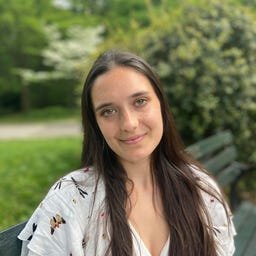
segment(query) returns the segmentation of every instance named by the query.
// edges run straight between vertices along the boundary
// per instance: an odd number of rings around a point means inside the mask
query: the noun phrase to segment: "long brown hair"
[[[143,75],[148,78],[160,102],[163,121],[163,135],[159,144],[152,154],[151,161],[151,173],[157,187],[159,187],[164,208],[164,214],[170,230],[170,245],[169,249],[170,255],[187,256],[217,256],[216,247],[213,236],[213,229],[210,218],[200,192],[202,190],[215,197],[224,204],[222,196],[203,186],[201,184],[191,170],[192,164],[202,171],[202,167],[185,152],[183,144],[177,132],[174,120],[169,108],[169,105],[158,78],[151,67],[141,58],[131,53],[115,51],[108,51],[98,57],[90,71],[85,82],[82,97],[82,117],[84,137],[82,155],[82,162],[84,166],[94,166],[99,176],[103,177],[106,188],[106,203],[111,224],[111,239],[108,254],[110,251],[113,256],[132,256],[132,240],[131,233],[126,216],[126,205],[129,199],[129,196],[125,185],[128,180],[125,170],[118,161],[114,153],[106,143],[97,124],[93,108],[91,96],[91,91],[96,78],[117,66],[122,66],[132,68]]]

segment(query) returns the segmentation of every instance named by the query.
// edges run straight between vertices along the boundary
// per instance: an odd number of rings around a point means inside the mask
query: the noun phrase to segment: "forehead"
[[[94,82],[92,89],[92,100],[95,104],[95,101],[101,101],[108,98],[108,99],[123,98],[128,97],[133,94],[140,91],[144,91],[150,93],[155,93],[152,85],[148,78],[143,74],[129,67],[120,67],[118,66],[105,73],[99,76]]]

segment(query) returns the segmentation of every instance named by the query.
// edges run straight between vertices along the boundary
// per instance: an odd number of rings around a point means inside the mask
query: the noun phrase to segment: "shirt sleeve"
[[[236,234],[235,228],[233,222],[233,216],[227,204],[228,216],[226,213],[224,207],[218,200],[211,198],[209,203],[212,204],[210,207],[213,226],[214,232],[214,237],[216,242],[217,248],[217,255],[220,256],[231,256],[234,254],[235,250],[234,237]]]
[[[202,194],[204,201],[209,213],[213,227],[214,237],[216,243],[217,249],[217,256],[232,256],[235,251],[234,236],[236,235],[236,231],[233,222],[233,216],[229,207],[226,201],[221,202],[216,198],[204,192]],[[217,193],[221,193],[220,189],[218,185],[214,179],[204,173],[199,175],[201,180],[204,180],[204,184],[206,184],[208,188],[215,194]],[[225,208],[224,205],[222,205],[225,204]],[[225,209],[226,206],[226,211]]]
[[[62,255],[73,255],[80,256],[84,255],[83,250],[84,229],[86,228],[86,222],[87,214],[89,211],[89,199],[88,194],[85,189],[78,185],[74,179],[70,181],[65,181],[64,185],[59,182],[55,184],[46,197],[39,205],[18,237],[23,243],[21,256],[43,256],[47,255],[51,256]]]

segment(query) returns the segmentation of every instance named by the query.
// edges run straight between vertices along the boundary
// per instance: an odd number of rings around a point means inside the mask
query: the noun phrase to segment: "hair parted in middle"
[[[104,53],[98,57],[88,74],[84,86],[82,96],[82,117],[84,138],[83,142],[82,159],[83,166],[93,166],[97,175],[103,177],[106,188],[106,202],[111,228],[111,239],[109,249],[105,255],[122,256],[132,256],[132,242],[131,231],[127,219],[126,206],[129,201],[129,196],[126,187],[127,182],[133,182],[129,180],[125,171],[115,154],[107,144],[101,132],[97,123],[94,111],[92,99],[92,90],[95,80],[100,76],[108,72],[116,67],[130,68],[144,75],[150,82],[158,98],[160,103],[163,122],[163,134],[160,142],[152,154],[151,159],[151,173],[154,184],[159,188],[164,208],[164,216],[168,224],[170,232],[170,255],[187,256],[216,256],[216,246],[213,236],[213,229],[209,214],[202,198],[201,190],[216,198],[221,202],[226,210],[222,195],[213,188],[209,188],[203,185],[191,170],[191,165],[199,171],[205,172],[200,164],[187,154],[177,131],[174,120],[170,110],[168,102],[158,77],[149,64],[139,57],[131,53],[112,50]]]

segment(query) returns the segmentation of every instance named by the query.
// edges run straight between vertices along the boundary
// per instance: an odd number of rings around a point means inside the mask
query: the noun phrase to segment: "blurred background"
[[[60,177],[80,166],[81,137],[80,126],[80,95],[84,79],[93,60],[106,49],[115,48],[134,52],[145,58],[158,73],[167,93],[178,128],[187,146],[218,131],[227,129],[232,131],[239,154],[239,160],[253,166],[256,162],[256,0],[131,0],[127,1],[119,0],[22,0],[0,0],[0,230],[27,219],[53,183]],[[256,174],[253,170],[238,184],[243,197],[256,203]]]

